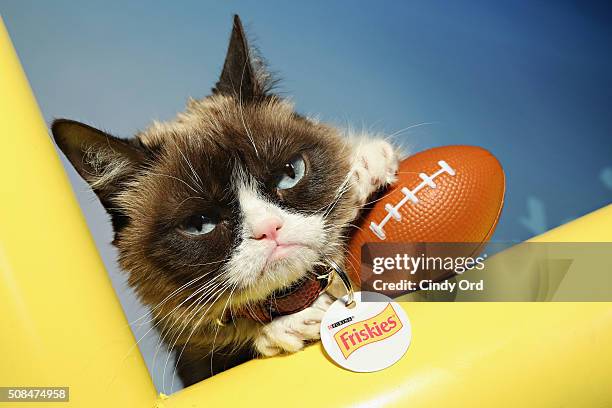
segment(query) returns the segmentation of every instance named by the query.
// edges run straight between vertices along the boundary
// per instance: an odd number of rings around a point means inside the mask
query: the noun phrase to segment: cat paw
[[[283,353],[293,353],[302,350],[307,342],[320,339],[320,325],[324,314],[333,301],[330,296],[324,293],[309,307],[299,312],[289,315],[277,317],[271,322],[265,325],[255,339],[254,343],[256,351],[262,355],[268,357]]]
[[[369,196],[380,188],[392,183],[396,180],[399,161],[398,153],[391,144],[382,139],[375,139],[363,141],[357,145],[355,150],[352,170],[353,174],[353,181],[358,200],[361,205],[365,204]]]

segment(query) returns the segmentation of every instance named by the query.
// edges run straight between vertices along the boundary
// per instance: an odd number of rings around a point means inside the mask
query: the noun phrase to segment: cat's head
[[[349,184],[350,148],[335,129],[297,114],[290,103],[270,91],[271,81],[260,61],[249,48],[240,21],[236,16],[222,75],[211,95],[201,100],[191,100],[185,111],[169,122],[155,123],[130,139],[119,139],[107,133],[74,121],[56,120],[51,128],[56,142],[78,172],[91,186],[110,215],[115,232],[114,243],[119,250],[121,266],[129,273],[129,282],[147,305],[156,306],[163,302],[173,305],[213,305],[208,315],[214,316],[223,307],[261,299],[310,273],[326,256],[340,260],[346,226],[355,214],[354,199]]]

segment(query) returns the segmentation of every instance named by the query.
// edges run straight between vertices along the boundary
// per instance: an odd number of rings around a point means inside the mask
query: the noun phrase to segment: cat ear
[[[261,59],[254,56],[254,51],[249,48],[246,36],[240,19],[238,15],[234,15],[233,24],[233,28],[222,72],[219,80],[213,90],[213,94],[221,94],[235,97],[242,101],[248,101],[265,96],[268,89],[269,76],[266,72]]]
[[[143,149],[130,140],[121,139],[82,123],[64,119],[54,120],[51,128],[54,140],[82,178],[88,182],[104,206],[110,214],[117,231],[122,221],[123,216],[111,201],[112,197],[121,189],[122,183],[130,178],[134,173],[136,169],[145,159],[145,153]]]

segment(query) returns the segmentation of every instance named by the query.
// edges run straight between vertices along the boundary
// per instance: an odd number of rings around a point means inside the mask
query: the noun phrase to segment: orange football
[[[359,276],[362,244],[374,242],[399,243],[426,242],[451,242],[483,243],[490,238],[496,226],[503,206],[505,189],[505,176],[500,163],[490,152],[480,147],[468,146],[444,146],[427,150],[406,158],[400,163],[397,182],[381,194],[365,213],[358,223],[359,227],[354,230],[349,245],[349,255],[347,259],[347,271],[354,283],[360,283]]]

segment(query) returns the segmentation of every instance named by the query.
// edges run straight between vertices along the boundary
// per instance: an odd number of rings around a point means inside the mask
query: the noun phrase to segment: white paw
[[[280,316],[264,326],[254,341],[255,348],[262,356],[272,356],[282,353],[293,353],[302,350],[306,342],[320,339],[320,326],[323,315],[333,301],[328,295],[324,293],[309,307],[292,315]]]
[[[382,139],[375,139],[363,141],[356,146],[353,163],[353,181],[359,202],[362,204],[366,203],[369,196],[380,188],[392,183],[396,180],[399,161],[398,154],[391,144]]]

